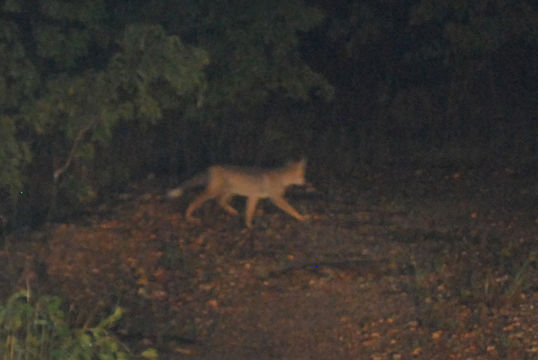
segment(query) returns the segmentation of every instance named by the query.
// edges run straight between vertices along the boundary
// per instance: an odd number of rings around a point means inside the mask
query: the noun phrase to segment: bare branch
[[[53,179],[55,184],[56,184],[60,176],[67,170],[71,163],[75,154],[78,150],[82,141],[84,135],[97,123],[99,118],[96,116],[93,120],[88,123],[85,127],[80,130],[75,139],[69,155],[65,162],[63,166],[58,169],[54,171]]]

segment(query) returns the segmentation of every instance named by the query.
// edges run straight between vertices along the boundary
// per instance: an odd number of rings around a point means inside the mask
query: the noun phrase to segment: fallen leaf
[[[101,228],[106,229],[108,229],[113,228],[118,226],[118,222],[119,221],[115,220],[113,221],[112,221],[104,223],[101,224]]]
[[[209,291],[213,289],[215,285],[212,283],[206,283],[204,284],[200,284],[199,287],[200,289],[205,291]]]

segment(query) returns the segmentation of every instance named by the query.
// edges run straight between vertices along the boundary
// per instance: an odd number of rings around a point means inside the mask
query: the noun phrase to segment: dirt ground
[[[39,274],[33,285],[43,292],[61,294],[73,308],[74,323],[90,323],[117,303],[125,309],[124,320],[113,330],[135,353],[145,347],[155,347],[164,359],[538,359],[538,178],[530,169],[433,169],[418,168],[367,172],[346,184],[329,181],[317,184],[316,193],[293,188],[289,193],[290,202],[301,212],[312,215],[310,220],[301,224],[264,201],[259,205],[252,230],[244,229],[241,218],[231,216],[210,202],[198,211],[202,225],[185,223],[182,213],[193,194],[170,202],[145,187],[100,208],[95,214],[71,224],[56,225],[44,240],[34,240],[24,247],[13,245],[1,254],[11,260],[4,262],[4,273],[17,273],[17,281],[2,277],[2,291],[24,285],[29,260]],[[243,200],[236,199],[233,204],[242,214]]]

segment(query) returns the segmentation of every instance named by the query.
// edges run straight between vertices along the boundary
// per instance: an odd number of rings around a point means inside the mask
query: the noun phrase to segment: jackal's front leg
[[[290,205],[284,198],[280,197],[276,198],[271,198],[272,202],[278,207],[298,220],[302,222],[306,220],[307,220],[307,216],[303,216]]]
[[[247,227],[250,228],[252,227],[252,220],[258,200],[258,198],[254,197],[249,197],[247,200],[246,208],[245,221]]]

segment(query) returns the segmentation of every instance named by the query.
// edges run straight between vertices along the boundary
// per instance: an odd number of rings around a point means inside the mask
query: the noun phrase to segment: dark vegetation
[[[536,262],[538,231],[538,10],[532,1],[258,1],[120,1],[2,0],[0,6],[0,301],[0,353],[3,358],[81,358],[139,356],[169,358],[326,358],[395,359],[418,358],[531,359],[538,355],[538,279]],[[252,232],[243,229],[240,222],[209,204],[200,209],[203,226],[185,224],[182,214],[191,195],[172,203],[160,199],[166,188],[213,163],[271,166],[305,155],[309,159],[308,176],[317,192],[292,191],[292,203],[313,219],[302,225],[266,204],[259,209]]]

